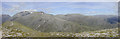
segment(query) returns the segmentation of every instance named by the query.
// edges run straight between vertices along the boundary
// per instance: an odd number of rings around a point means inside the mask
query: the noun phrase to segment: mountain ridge
[[[37,30],[41,32],[76,32],[89,31],[90,29],[90,31],[102,29],[116,28],[117,26],[116,22],[115,24],[110,24],[108,21],[107,23],[107,18],[111,18],[111,16],[105,17],[107,16],[103,16],[104,18],[101,17],[101,16],[95,17],[97,16],[87,16],[79,14],[74,14],[60,15],[55,15],[49,14],[42,12],[34,12],[30,13],[32,12],[22,11],[24,12],[20,12],[11,17],[10,21],[14,21],[19,22],[19,23],[31,28],[35,30]]]

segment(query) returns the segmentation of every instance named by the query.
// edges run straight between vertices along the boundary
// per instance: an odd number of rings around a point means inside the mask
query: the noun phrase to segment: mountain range
[[[88,16],[80,14],[73,14],[59,15],[55,15],[49,14],[42,12],[36,12],[22,11],[23,12],[19,12],[13,16],[11,16],[4,14],[2,16],[2,23],[5,24],[7,23],[5,22],[11,21],[9,22],[15,21],[13,22],[17,22],[23,25],[25,25],[25,27],[28,27],[34,30],[36,30],[40,32],[77,32],[92,31],[97,30],[108,29],[117,28],[119,23],[118,16],[110,15],[100,15]]]

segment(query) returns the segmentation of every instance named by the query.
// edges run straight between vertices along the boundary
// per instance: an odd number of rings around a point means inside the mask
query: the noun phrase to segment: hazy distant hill
[[[3,23],[9,20],[10,20],[10,16],[6,14],[1,14],[0,17],[0,21]],[[0,24],[1,24],[1,23],[0,22]]]
[[[2,24],[2,14],[0,14],[0,24]]]
[[[79,14],[69,14],[65,15],[57,15],[55,16],[65,20],[78,23],[78,24],[82,25],[91,26],[92,27],[104,29],[105,27],[105,29],[108,28],[113,28],[118,27],[117,22],[118,24],[118,16],[110,15],[99,15],[91,16],[87,16]]]

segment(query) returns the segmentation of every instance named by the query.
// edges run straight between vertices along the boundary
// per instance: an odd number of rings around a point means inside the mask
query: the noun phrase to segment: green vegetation
[[[47,38],[47,33],[45,33],[45,34],[37,31],[25,26],[20,24],[21,23],[14,22],[8,21],[10,22],[5,22],[2,27],[3,33],[3,37],[35,37],[39,36],[42,37],[46,36]],[[13,25],[10,24],[14,23],[13,24]]]
[[[110,29],[101,30],[93,31],[89,31],[78,33],[62,32],[39,32],[30,28],[20,24],[16,22],[13,22],[13,25],[10,24],[12,23],[10,20],[9,22],[5,22],[3,25],[3,29],[2,27],[3,31],[3,37],[118,37],[118,28]]]
[[[17,17],[17,18],[12,21],[14,21],[18,22],[26,26],[38,31],[45,32],[77,32],[90,31],[96,30],[98,28],[94,29],[95,28],[91,27],[84,25],[79,25],[79,23],[68,21],[57,17],[53,15],[47,14],[40,14],[36,12],[36,14],[34,11],[34,13],[27,15],[26,15],[19,17],[17,15],[12,18]],[[24,14],[25,14],[25,13],[24,12]]]
[[[5,16],[5,17],[1,17],[4,18],[2,21],[4,20],[4,22],[2,22],[3,37],[116,37],[118,36],[117,32],[118,33],[117,27],[118,27],[119,22],[117,22],[117,17],[115,16],[103,16],[105,15],[99,16],[86,16],[79,14],[75,14],[59,15],[55,15],[47,14],[43,12],[32,12],[34,13],[29,12],[25,11],[27,12],[22,12],[18,13],[12,17],[6,17],[6,16],[7,15],[3,15],[1,16]],[[5,20],[6,19],[8,20]]]

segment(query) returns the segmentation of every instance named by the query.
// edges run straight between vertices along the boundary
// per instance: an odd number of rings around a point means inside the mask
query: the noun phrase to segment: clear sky
[[[70,14],[75,13],[89,15],[117,15],[118,14],[117,11],[117,2],[2,2],[2,13],[4,14],[8,14],[12,16],[13,15],[21,11],[26,10],[30,10],[31,9],[32,10],[43,11],[50,14]]]
[[[0,0],[3,2],[118,2],[120,0]]]

